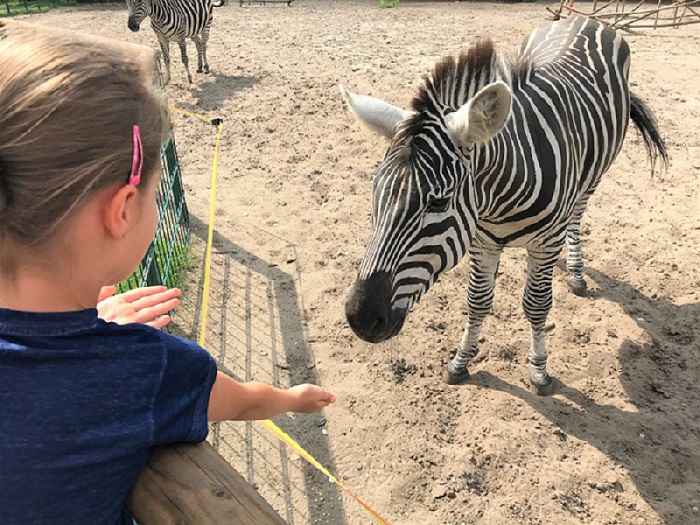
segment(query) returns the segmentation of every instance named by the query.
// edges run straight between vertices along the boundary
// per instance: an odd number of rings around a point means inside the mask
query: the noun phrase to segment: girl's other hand
[[[178,298],[182,293],[178,288],[167,288],[163,286],[155,286],[138,288],[115,296],[116,286],[105,286],[99,292],[97,308],[99,317],[108,322],[114,322],[118,324],[140,323],[160,329],[169,323],[171,319],[167,313],[181,304]]]
[[[320,387],[315,385],[303,384],[288,389],[288,392],[293,396],[296,405],[292,410],[293,412],[306,413],[318,412],[330,404],[336,402],[336,396]]]

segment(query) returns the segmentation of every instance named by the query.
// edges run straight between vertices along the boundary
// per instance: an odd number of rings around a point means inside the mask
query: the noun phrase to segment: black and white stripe
[[[352,94],[341,89],[351,110],[369,127],[393,141],[373,180],[373,230],[355,285],[346,302],[346,316],[357,336],[375,343],[397,334],[409,310],[442,274],[469,252],[471,263],[468,293],[469,322],[455,357],[449,365],[445,380],[453,384],[468,378],[467,366],[477,352],[480,328],[492,305],[495,277],[502,248],[522,245],[528,253],[526,286],[522,305],[533,332],[529,359],[532,366],[531,380],[539,393],[549,392],[551,381],[546,369],[545,322],[552,303],[552,272],[565,243],[570,286],[577,295],[585,293],[579,228],[588,200],[620,150],[630,119],[640,129],[652,161],[660,155],[665,163],[666,152],[652,116],[639,99],[629,93],[628,76],[630,59],[628,45],[613,29],[581,16],[547,24],[531,34],[515,58],[498,55],[490,41],[483,41],[457,57],[447,57],[437,63],[407,111],[374,98]]]
[[[213,7],[218,7],[224,4],[223,0],[215,3],[211,0],[126,0],[129,14],[128,27],[135,32],[139,30],[141,24],[145,18],[150,17],[152,27],[157,37],[162,52],[166,70],[165,84],[170,81],[170,65],[169,44],[171,40],[177,42],[181,51],[182,62],[187,72],[188,82],[192,84],[192,79],[189,69],[186,47],[186,38],[192,39],[196,46],[198,57],[197,73],[209,73],[209,68],[206,56],[206,50],[213,13]]]

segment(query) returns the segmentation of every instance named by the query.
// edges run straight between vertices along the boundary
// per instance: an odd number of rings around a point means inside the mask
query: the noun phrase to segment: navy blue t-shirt
[[[132,523],[125,507],[126,498],[155,445],[174,442],[202,442],[207,434],[207,414],[209,397],[216,375],[216,364],[210,355],[196,344],[141,324],[119,325],[102,321],[94,309],[68,313],[29,313],[0,309],[0,525],[119,525]]]

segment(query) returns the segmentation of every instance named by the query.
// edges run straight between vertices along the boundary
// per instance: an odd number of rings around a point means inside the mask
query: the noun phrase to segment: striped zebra
[[[192,84],[192,77],[190,73],[186,48],[186,38],[192,39],[196,46],[198,57],[197,73],[209,73],[209,68],[206,56],[206,50],[213,13],[213,7],[219,7],[225,4],[225,0],[215,3],[211,0],[127,0],[128,14],[128,26],[131,31],[138,32],[141,24],[145,18],[150,17],[152,27],[157,37],[162,52],[166,70],[166,77],[164,83],[168,83],[170,79],[170,60],[169,47],[170,41],[176,41],[180,47],[182,60],[187,73],[188,82]]]
[[[413,100],[410,112],[375,98],[353,94],[340,87],[347,105],[360,121],[392,142],[373,178],[373,230],[355,282],[345,304],[346,319],[357,336],[369,342],[381,342],[399,333],[409,310],[444,272],[452,268],[469,252],[471,262],[468,289],[468,323],[455,357],[449,362],[444,377],[448,384],[462,384],[469,376],[468,365],[477,353],[480,330],[492,304],[499,258],[503,247],[524,247],[527,251],[527,274],[522,306],[531,327],[531,347],[528,354],[533,390],[542,396],[551,392],[551,378],[546,370],[545,323],[552,304],[552,273],[565,243],[570,287],[578,295],[586,294],[580,239],[580,225],[588,200],[620,150],[630,118],[639,129],[653,164],[660,157],[666,164],[666,150],[650,110],[628,89],[629,45],[612,29],[583,16],[545,24],[530,35],[514,58],[498,54],[490,40],[483,40],[464,53],[438,61]]]

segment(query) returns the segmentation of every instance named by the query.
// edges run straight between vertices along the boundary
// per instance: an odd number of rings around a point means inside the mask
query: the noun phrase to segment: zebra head
[[[394,336],[400,331],[409,310],[430,288],[442,273],[454,267],[468,251],[475,229],[477,203],[472,171],[472,155],[476,146],[486,143],[503,127],[510,113],[511,91],[504,82],[494,82],[485,86],[459,107],[438,103],[426,90],[422,101],[414,100],[413,111],[407,111],[375,98],[357,95],[340,88],[348,106],[362,123],[391,141],[384,159],[374,173],[373,186],[372,233],[354,285],[345,303],[346,318],[356,335],[369,342],[381,342]]]
[[[126,0],[129,15],[128,20],[128,28],[133,32],[138,32],[140,28],[140,24],[150,15],[151,7],[151,0]]]

